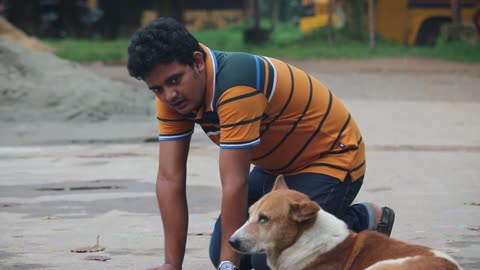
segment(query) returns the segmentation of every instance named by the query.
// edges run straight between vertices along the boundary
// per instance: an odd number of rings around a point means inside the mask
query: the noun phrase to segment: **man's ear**
[[[311,219],[315,217],[317,213],[320,209],[320,207],[316,202],[309,200],[303,200],[305,201],[298,202],[294,202],[290,204],[290,215],[293,220],[299,222],[303,222]]]
[[[274,190],[283,189],[288,189],[288,187],[286,183],[283,175],[278,175],[274,184],[272,191]]]
[[[193,53],[194,63],[194,67],[200,72],[202,72],[205,68],[205,63],[203,55],[200,51],[196,51]]]

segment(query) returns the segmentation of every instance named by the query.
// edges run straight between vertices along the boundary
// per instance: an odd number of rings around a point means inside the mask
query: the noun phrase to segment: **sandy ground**
[[[2,97],[2,114],[0,124],[0,260],[0,269],[143,269],[161,264],[163,253],[163,233],[154,195],[155,172],[158,147],[152,140],[156,135],[153,105],[141,82],[129,78],[124,66],[109,66],[96,63],[76,68],[77,77],[91,76],[78,82],[86,94],[76,93],[82,117],[68,119],[35,102],[36,98],[25,99],[35,104],[20,104]],[[480,269],[480,165],[480,65],[406,58],[402,59],[290,61],[318,78],[343,100],[361,127],[367,145],[368,173],[358,201],[373,201],[393,207],[398,215],[392,237],[418,244],[428,245],[446,252],[458,260],[465,269]],[[217,148],[200,132],[195,132],[189,161],[188,186],[190,213],[189,239],[184,269],[212,269],[208,257],[209,234],[219,210],[220,186],[217,168]],[[83,260],[87,254],[70,253],[71,249],[95,244],[97,234],[106,250],[92,255],[107,255],[112,259],[105,262]],[[115,109],[114,113],[88,114],[89,110],[106,110],[109,106]],[[131,101],[136,96],[130,111],[119,110],[126,100]],[[70,103],[73,94],[67,89],[62,97]],[[23,118],[8,114],[21,107]],[[99,99],[108,102],[108,106],[93,106]],[[107,82],[116,87],[95,88]],[[122,89],[123,97],[116,95],[115,88]],[[38,77],[35,84],[41,85],[46,81]],[[57,86],[55,93],[60,96],[62,88]],[[29,81],[31,92],[37,88]],[[12,76],[19,76],[17,71],[11,71]]]

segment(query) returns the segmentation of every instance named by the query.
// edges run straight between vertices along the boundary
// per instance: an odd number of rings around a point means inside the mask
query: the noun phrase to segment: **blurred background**
[[[102,255],[109,255],[108,269],[147,269],[161,262],[163,237],[155,193],[155,168],[158,164],[157,127],[154,96],[142,82],[130,77],[125,67],[129,42],[134,31],[159,16],[172,16],[183,22],[198,40],[214,50],[242,51],[279,58],[317,78],[345,103],[362,130],[362,137],[367,145],[368,179],[357,199],[392,206],[398,215],[392,237],[416,244],[427,245],[450,254],[467,270],[480,270],[480,166],[480,48],[479,25],[480,0],[98,0],[0,0],[0,232],[0,269],[99,269],[104,262],[88,262],[68,250],[93,244],[97,235],[101,235],[101,245],[109,247]],[[221,188],[218,171],[211,166],[218,162],[218,150],[201,131],[194,132],[190,151],[187,193],[191,194],[190,235],[184,269],[212,269],[207,252],[211,229],[219,213]]]
[[[159,16],[171,16],[182,22],[202,42],[213,48],[221,50],[239,50],[268,55],[295,58],[324,57],[336,58],[396,56],[420,56],[474,62],[480,61],[479,43],[480,23],[480,0],[210,0],[206,1],[184,0],[141,0],[137,1],[125,0],[0,0],[0,12],[3,16],[0,35],[8,35],[5,24],[11,24],[10,31],[21,31],[32,37],[37,37],[60,57],[76,61],[125,61],[129,37],[134,31]],[[301,46],[301,50],[291,49]]]

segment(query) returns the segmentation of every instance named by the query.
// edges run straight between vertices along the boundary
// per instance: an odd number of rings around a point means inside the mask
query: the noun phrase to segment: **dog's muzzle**
[[[240,239],[236,237],[232,237],[229,239],[229,243],[232,247],[233,248],[238,251],[244,253],[242,252],[247,252],[244,250],[242,250],[242,243]]]
[[[229,239],[229,243],[232,247],[232,248],[241,253],[250,253],[251,251],[251,246],[243,239],[234,235]]]

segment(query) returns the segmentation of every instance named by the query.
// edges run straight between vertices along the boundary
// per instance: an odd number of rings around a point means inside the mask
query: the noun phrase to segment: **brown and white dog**
[[[428,269],[462,269],[450,256],[423,246],[412,245],[389,238],[377,232],[367,231],[356,233],[349,231],[344,222],[320,208],[319,205],[300,192],[289,190],[282,176],[278,176],[272,192],[271,191],[249,208],[249,220],[231,236],[230,243],[234,249],[241,253],[266,253],[268,266],[273,270],[305,270],[328,269],[332,270],[343,269],[396,269],[400,270],[407,269],[423,270]]]

